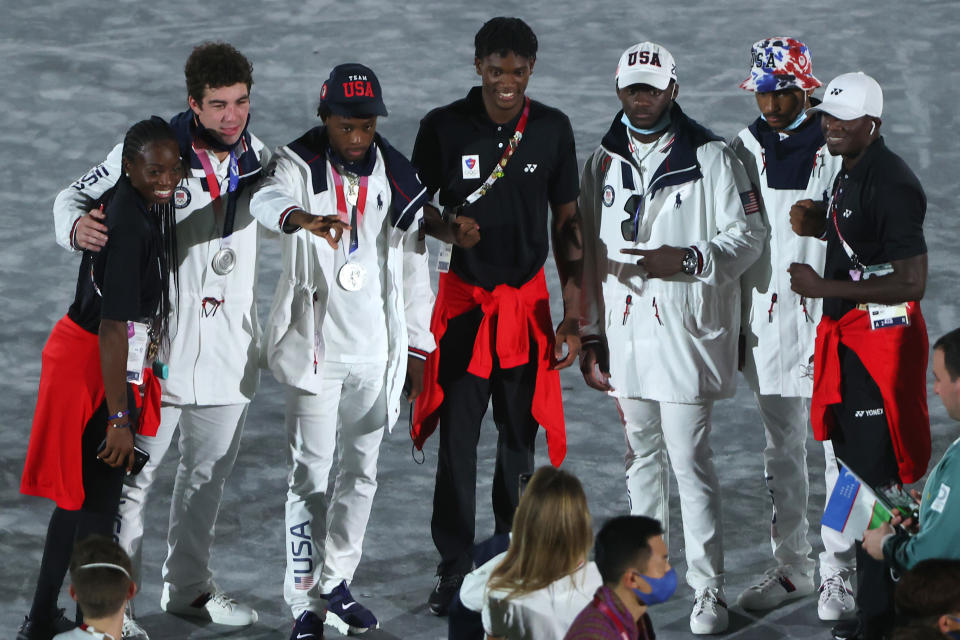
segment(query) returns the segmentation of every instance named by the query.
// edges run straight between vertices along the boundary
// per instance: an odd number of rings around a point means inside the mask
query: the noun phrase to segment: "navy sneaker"
[[[295,621],[290,638],[290,640],[323,640],[323,619],[311,611],[304,611]]]
[[[379,629],[379,623],[374,614],[355,600],[348,589],[346,582],[342,582],[330,592],[320,596],[328,602],[327,614],[325,622],[343,635],[354,635],[363,633],[370,629]]]
[[[64,608],[56,609],[55,613],[50,619],[45,621],[33,620],[27,616],[19,627],[16,640],[51,640],[54,636],[71,630],[76,627],[75,623],[64,616]]]

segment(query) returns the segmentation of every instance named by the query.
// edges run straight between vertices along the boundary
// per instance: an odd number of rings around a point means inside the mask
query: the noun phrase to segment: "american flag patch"
[[[307,590],[311,588],[314,584],[314,580],[312,576],[295,576],[294,578],[295,590]]]
[[[759,212],[759,200],[755,190],[751,189],[751,190],[739,194],[745,214],[748,215]]]

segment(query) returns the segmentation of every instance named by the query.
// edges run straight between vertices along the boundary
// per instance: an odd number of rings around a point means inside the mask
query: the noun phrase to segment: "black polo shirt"
[[[853,249],[860,263],[867,266],[878,265],[921,255],[927,252],[922,227],[926,209],[926,200],[924,192],[917,177],[901,158],[886,147],[882,137],[873,142],[856,165],[850,170],[842,169],[834,183],[832,204],[828,207],[827,228],[827,251],[824,278],[849,281],[855,263],[845,250],[840,237]],[[825,298],[822,312],[837,320],[856,306],[857,302],[840,298]]]
[[[463,215],[477,219],[481,241],[470,249],[453,248],[451,271],[467,282],[491,290],[502,283],[516,288],[530,280],[543,267],[550,246],[547,204],[560,205],[575,201],[579,193],[578,170],[573,132],[568,118],[558,110],[532,100],[524,134],[502,177],[483,197],[463,210]],[[465,98],[431,111],[422,120],[411,159],[431,195],[438,192],[441,206],[458,206],[486,180],[503,155],[520,119],[520,113],[513,121],[500,125],[490,120],[483,104],[480,87],[473,87]]]
[[[159,220],[126,178],[121,177],[105,209],[108,241],[98,254],[86,250],[81,261],[74,301],[67,315],[82,328],[92,333],[98,333],[101,318],[122,321],[137,321],[154,319],[159,310],[162,289],[161,270],[163,266]]]

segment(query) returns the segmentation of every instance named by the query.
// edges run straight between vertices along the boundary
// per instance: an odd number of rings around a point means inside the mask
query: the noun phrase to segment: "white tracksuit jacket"
[[[325,349],[321,328],[324,321],[327,296],[332,287],[338,286],[334,269],[335,253],[323,239],[303,230],[283,235],[281,254],[282,270],[265,330],[263,358],[279,382],[315,393],[319,390]],[[388,337],[386,388],[387,408],[386,423],[391,429],[398,417],[409,348],[421,355],[434,351],[436,345],[428,324],[435,297],[429,283],[428,257],[424,241],[418,237],[425,191],[411,199],[399,220],[387,215],[383,231],[389,234],[384,292]],[[325,157],[311,162],[303,148],[292,143],[278,149],[267,178],[259,187],[251,202],[252,214],[269,229],[280,230],[281,217],[295,207],[316,215],[337,215],[332,174]],[[387,208],[391,206],[391,190],[385,171],[384,154],[377,144],[377,161],[368,186],[368,194],[383,194]],[[322,178],[313,174],[317,168],[325,172]]]
[[[822,300],[803,298],[791,290],[788,268],[792,262],[807,263],[822,275],[827,244],[819,239],[797,236],[792,229],[788,213],[792,205],[802,199],[827,200],[834,180],[842,165],[842,157],[830,155],[822,141],[818,113],[812,121],[797,132],[783,140],[759,119],[739,133],[731,143],[731,148],[743,164],[752,183],[759,193],[762,220],[768,234],[761,256],[742,276],[742,331],[746,340],[745,376],[753,389],[764,395],[810,398],[812,394],[812,365],[816,328],[821,316]]]
[[[192,168],[175,192],[176,217],[179,260],[179,297],[172,301],[176,308],[170,319],[169,379],[161,381],[163,402],[178,405],[221,405],[247,403],[254,397],[259,378],[259,350],[260,330],[256,309],[256,268],[260,226],[250,215],[249,204],[252,188],[246,187],[238,198],[231,248],[237,253],[236,267],[228,274],[220,277],[212,270],[211,261],[220,247],[224,216],[215,216],[209,191],[205,189],[205,174],[192,149],[185,158],[190,160]],[[121,172],[121,145],[117,145],[102,163],[94,167],[56,197],[54,208],[57,242],[66,249],[74,250],[72,239],[75,223],[89,208],[89,204],[114,185]],[[245,145],[240,164],[240,180],[258,179],[271,154],[260,140],[251,135]],[[217,174],[226,193],[227,164],[226,160]],[[181,115],[170,121],[179,135],[184,124]],[[217,309],[204,300],[210,298],[224,301]],[[217,168],[218,161],[211,157],[212,165]]]
[[[677,105],[673,105],[671,130],[659,141],[656,149],[638,166],[630,150],[627,133],[618,113],[600,147],[590,156],[584,168],[579,204],[583,217],[584,257],[583,312],[581,335],[604,338],[610,350],[610,381],[614,396],[680,403],[707,401],[734,395],[740,313],[739,276],[758,257],[765,232],[759,214],[745,215],[744,203],[752,191],[741,164],[721,140],[685,116]],[[621,254],[620,248],[654,249],[664,245],[695,248],[702,261],[697,275],[679,274],[666,279],[648,278],[634,257]],[[644,211],[636,243],[623,240],[620,223],[628,216],[624,207],[631,195],[643,193]],[[625,318],[627,295],[632,300]]]

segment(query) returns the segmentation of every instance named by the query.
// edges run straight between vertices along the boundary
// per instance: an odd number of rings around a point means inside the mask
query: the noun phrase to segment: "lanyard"
[[[593,602],[600,612],[613,622],[622,640],[631,640],[628,631],[623,623],[616,614],[599,596],[595,595]]]
[[[221,237],[221,248],[228,248],[230,244],[230,238],[233,232],[236,207],[236,193],[239,182],[239,171],[237,157],[232,149],[229,153],[228,184],[228,196],[223,231]],[[220,184],[206,150],[198,148],[194,145],[193,150],[199,159],[204,171],[211,200],[215,202],[221,197]]]
[[[356,203],[352,206],[350,215],[348,220],[346,199],[341,175],[331,163],[331,168],[336,191],[338,217],[343,221],[349,223],[351,227],[350,236],[350,248],[348,252],[352,255],[358,248],[359,240],[358,223],[362,221],[366,201],[368,182],[368,176],[359,176],[359,192]]]
[[[831,197],[830,208],[831,215],[837,235],[841,242],[844,249],[856,268],[862,271],[865,267],[861,262],[853,249],[845,240],[839,228],[837,215],[838,201],[842,198],[844,178],[841,177],[838,181],[837,187]]]
[[[516,129],[509,141],[507,148],[499,161],[495,166],[491,174],[481,186],[472,193],[466,197],[466,204],[473,204],[489,191],[497,180],[504,176],[504,170],[522,138],[527,122],[530,110],[530,98],[526,97],[524,108]]]

